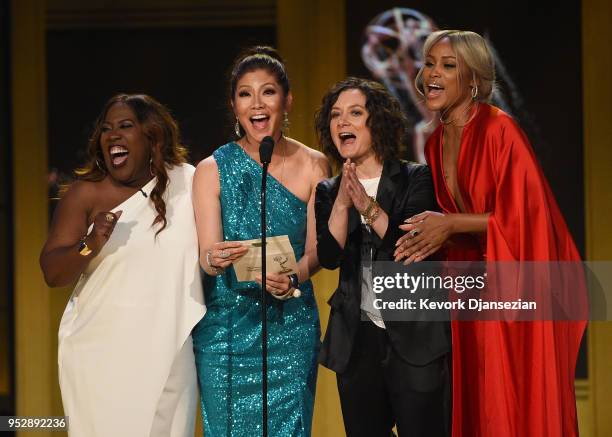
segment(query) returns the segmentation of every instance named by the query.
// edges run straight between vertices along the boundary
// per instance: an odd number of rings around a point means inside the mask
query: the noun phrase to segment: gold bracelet
[[[81,256],[87,256],[91,254],[92,253],[92,249],[87,245],[86,240],[86,239],[88,235],[83,236],[79,242],[79,244],[78,251]]]
[[[372,209],[377,203],[374,197],[370,196],[369,197],[370,201],[367,207],[362,211],[360,211],[360,213],[364,218],[364,219],[368,217],[370,214]]]
[[[371,225],[378,217],[380,214],[381,210],[380,206],[374,197],[370,196],[370,202],[364,211],[360,213],[364,219],[364,220],[367,225]]]
[[[365,217],[365,221],[368,226],[371,226],[376,220],[379,216],[382,210],[377,202],[375,202],[375,206],[373,211],[370,213],[368,217]]]

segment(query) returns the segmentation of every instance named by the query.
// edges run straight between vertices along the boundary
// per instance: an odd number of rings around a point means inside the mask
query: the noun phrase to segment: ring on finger
[[[105,220],[108,222],[113,222],[115,218],[114,214],[110,213],[106,213],[105,216]]]
[[[225,259],[229,257],[230,255],[230,254],[229,250],[225,249],[221,249],[223,250],[220,250],[219,257]]]
[[[417,237],[415,236],[419,235],[420,231],[418,229],[414,229],[409,232],[409,233],[411,237]]]

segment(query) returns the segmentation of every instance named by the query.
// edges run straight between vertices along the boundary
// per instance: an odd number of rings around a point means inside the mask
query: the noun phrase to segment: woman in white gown
[[[198,261],[198,249],[191,195],[194,168],[185,163],[186,150],[180,145],[177,125],[165,107],[147,95],[117,95],[109,100],[96,123],[88,150],[88,161],[84,168],[77,170],[77,181],[70,186],[56,209],[47,241],[41,253],[41,266],[49,287],[66,286],[78,281],[60,323],[58,359],[60,384],[65,413],[69,418],[69,436],[74,437],[193,436],[197,393],[197,386],[190,330],[205,314]]]

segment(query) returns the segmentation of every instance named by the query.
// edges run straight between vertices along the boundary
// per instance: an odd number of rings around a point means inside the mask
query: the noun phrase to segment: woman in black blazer
[[[347,436],[388,437],[396,424],[400,436],[448,436],[449,400],[449,378],[447,357],[450,351],[449,324],[440,322],[386,322],[373,305],[372,276],[372,261],[392,261],[396,242],[403,233],[398,227],[404,220],[420,212],[436,208],[431,175],[428,166],[401,161],[397,157],[397,151],[404,135],[405,119],[397,100],[379,83],[357,78],[349,78],[336,84],[324,97],[315,120],[320,143],[325,154],[343,168],[341,175],[323,181],[317,186],[315,202],[317,233],[317,251],[320,263],[324,268],[333,269],[340,267],[339,286],[329,301],[331,313],[320,356],[320,363],[337,373],[337,381]]]

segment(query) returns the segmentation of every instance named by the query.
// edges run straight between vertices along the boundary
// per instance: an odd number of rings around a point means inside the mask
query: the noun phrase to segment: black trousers
[[[450,381],[449,356],[444,356],[424,366],[414,366],[403,360],[394,350],[385,330],[368,321],[362,321],[357,336],[350,361],[346,371],[336,376],[347,437],[390,437],[395,424],[400,437],[445,437],[450,435]]]

